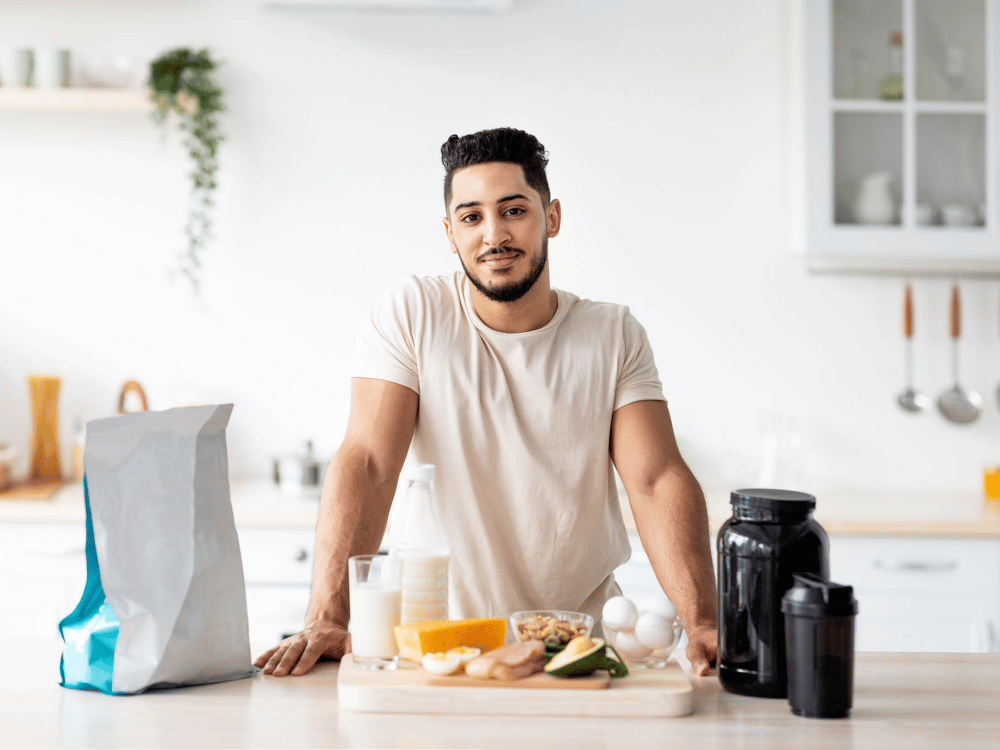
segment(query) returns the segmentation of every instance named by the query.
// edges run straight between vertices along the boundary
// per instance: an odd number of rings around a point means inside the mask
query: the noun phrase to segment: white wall
[[[553,284],[587,297],[628,303],[649,331],[684,452],[706,485],[727,487],[755,482],[762,423],[771,414],[789,418],[802,438],[798,458],[773,482],[819,493],[829,489],[974,489],[983,463],[1000,457],[995,387],[1000,378],[997,285],[964,282],[963,381],[985,393],[987,409],[978,424],[954,427],[935,412],[912,417],[894,404],[902,384],[901,281],[808,275],[790,242],[786,176],[795,133],[788,130],[782,0],[695,2],[637,0],[521,0],[505,15],[276,10],[254,0],[0,1],[0,43],[65,45],[78,50],[132,49],[148,58],[174,45],[207,46],[225,63],[218,75],[228,95],[215,242],[207,252],[200,300],[166,277],[182,244],[188,165],[176,133],[163,140],[145,115],[0,111],[0,437],[26,449],[31,432],[26,376],[37,371],[62,375],[61,424],[67,464],[74,421],[112,414],[123,381],[137,378],[156,409],[194,402],[234,401],[229,437],[232,476],[265,476],[271,459],[311,437],[324,455],[335,451],[347,422],[351,354],[356,324],[370,302],[398,275],[447,273],[458,267],[443,238],[439,145],[448,135],[506,124],[536,133],[551,153],[550,184],[564,206],[563,232],[550,246]],[[917,281],[917,382],[935,396],[948,385],[947,282]]]

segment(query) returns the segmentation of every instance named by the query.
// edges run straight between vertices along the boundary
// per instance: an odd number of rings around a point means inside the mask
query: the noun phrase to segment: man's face
[[[545,270],[547,259],[547,239],[558,234],[560,213],[558,200],[551,201],[548,206],[543,206],[541,196],[527,184],[521,165],[499,162],[490,162],[463,168],[454,173],[452,179],[452,195],[445,224],[449,239],[469,279],[480,292],[493,301],[510,302],[520,299],[533,287]]]

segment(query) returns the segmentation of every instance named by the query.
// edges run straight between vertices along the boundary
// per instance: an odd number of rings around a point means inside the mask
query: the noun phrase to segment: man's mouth
[[[519,257],[523,254],[523,251],[515,248],[494,248],[482,254],[477,259],[478,262],[485,263],[494,268],[502,268],[510,265]]]

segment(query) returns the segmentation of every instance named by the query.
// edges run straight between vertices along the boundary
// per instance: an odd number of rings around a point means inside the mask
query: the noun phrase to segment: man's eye
[[[512,215],[518,215],[524,213],[524,209],[517,207],[513,207],[509,209],[506,213]]]
[[[461,219],[462,222],[471,222],[477,220],[480,215],[472,213],[464,216]]]

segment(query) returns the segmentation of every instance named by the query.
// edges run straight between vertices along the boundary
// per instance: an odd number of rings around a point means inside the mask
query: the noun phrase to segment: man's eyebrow
[[[524,200],[529,200],[527,197],[521,194],[514,194],[502,198],[497,201],[498,204],[513,200],[521,199]]]
[[[525,200],[529,200],[524,194],[513,194],[512,195],[506,196],[500,199],[496,202],[498,205],[510,201],[520,199]],[[483,204],[478,201],[471,201],[456,205],[453,210],[457,211],[471,207],[480,206]]]

